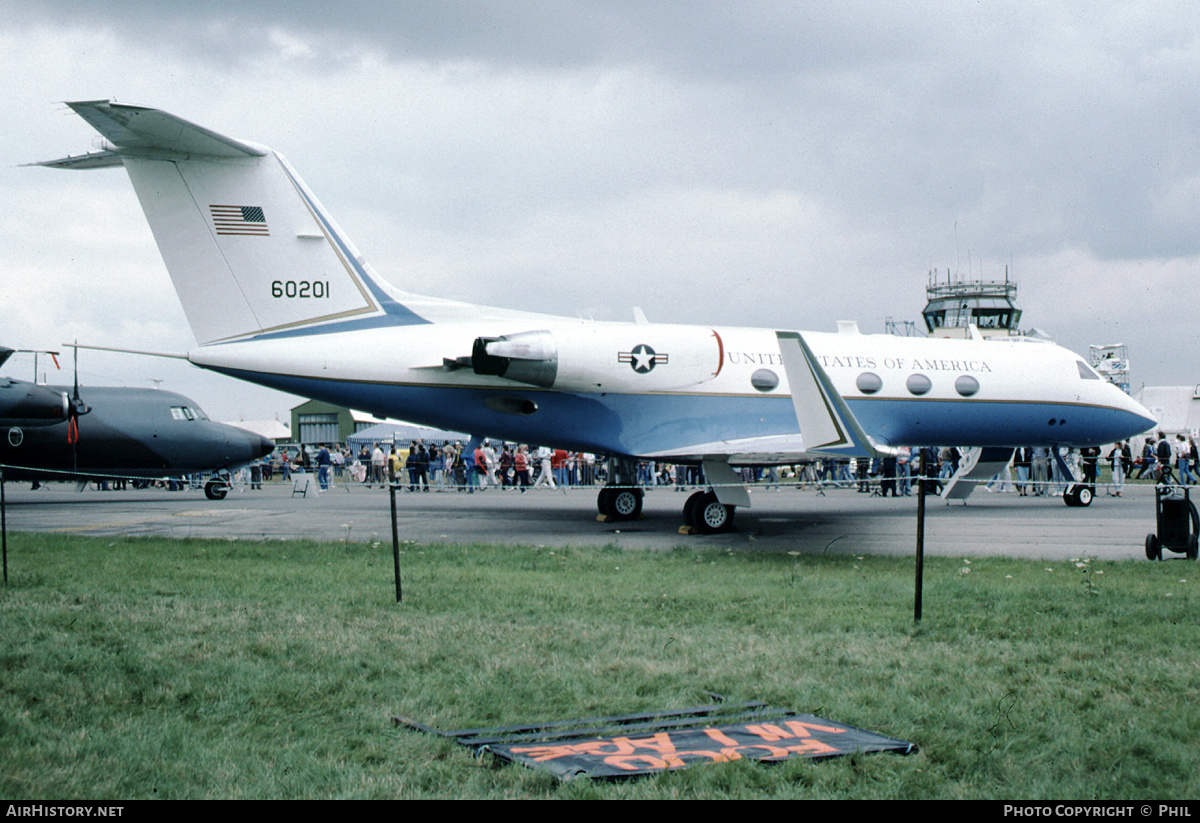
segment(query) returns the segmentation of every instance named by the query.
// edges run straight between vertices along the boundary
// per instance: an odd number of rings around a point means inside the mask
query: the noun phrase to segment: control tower
[[[984,337],[1017,336],[1022,312],[1015,302],[1017,285],[1009,280],[1006,269],[1004,281],[953,281],[949,272],[943,281],[937,272],[931,272],[927,290],[927,304],[922,313],[929,336],[967,338],[969,325],[974,325]]]

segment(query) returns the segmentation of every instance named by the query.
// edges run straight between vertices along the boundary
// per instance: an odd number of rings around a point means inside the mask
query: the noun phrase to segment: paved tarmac
[[[597,520],[596,489],[516,491],[397,493],[396,498],[399,539],[421,543],[483,543],[549,546],[616,546],[630,550],[670,550],[679,546],[780,552],[913,555],[916,541],[916,498],[880,498],[847,489],[814,490],[783,486],[777,491],[752,488],[752,508],[738,510],[734,532],[710,536],[679,534],[686,495],[669,488],[647,490],[642,519],[619,524]],[[96,536],[143,535],[229,539],[391,540],[387,490],[340,484],[319,495],[296,496],[290,483],[271,482],[259,491],[237,486],[223,501],[208,501],[200,490],[75,491],[73,484],[53,484],[33,492],[26,483],[5,483],[7,529],[11,531],[46,531]],[[925,554],[943,556],[1003,555],[1061,561],[1086,556],[1102,559],[1144,559],[1145,535],[1156,530],[1154,493],[1151,485],[1127,485],[1122,498],[1108,496],[1102,486],[1090,508],[1070,508],[1059,499],[977,491],[966,503],[927,499]],[[1163,558],[1182,559],[1183,555],[1165,550]]]

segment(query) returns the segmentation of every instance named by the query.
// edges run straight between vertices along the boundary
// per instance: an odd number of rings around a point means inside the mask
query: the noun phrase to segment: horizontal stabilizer
[[[108,142],[122,150],[163,150],[184,155],[200,155],[216,157],[248,157],[265,156],[268,152],[265,148],[224,136],[163,111],[102,100],[98,101],[70,102],[66,104],[101,134]]]
[[[120,155],[111,151],[101,151],[74,156],[70,156],[56,160],[38,162],[28,165],[34,165],[60,169],[81,170],[112,167],[124,165]]]

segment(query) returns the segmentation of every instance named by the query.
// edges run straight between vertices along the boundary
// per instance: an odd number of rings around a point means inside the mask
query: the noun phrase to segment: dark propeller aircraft
[[[243,429],[210,421],[194,402],[179,394],[152,388],[88,387],[84,403],[77,382],[73,388],[45,386],[0,376],[0,467],[6,479],[59,480],[87,480],[121,478],[164,478],[223,469],[244,464],[269,454],[275,446],[270,440]],[[223,499],[229,488],[227,480],[212,478],[204,488],[210,499]],[[15,351],[0,346],[0,367]]]

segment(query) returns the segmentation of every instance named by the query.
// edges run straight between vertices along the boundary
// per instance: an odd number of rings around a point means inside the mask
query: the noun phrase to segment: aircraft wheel
[[[683,517],[685,525],[694,529],[699,530],[699,526],[697,512],[701,502],[707,493],[703,491],[697,491],[688,497],[683,508]]]
[[[1185,552],[1186,558],[1190,560],[1196,560],[1200,553],[1200,538],[1195,534],[1189,534],[1187,541]]]
[[[597,503],[600,514],[612,521],[623,521],[635,519],[641,515],[644,494],[641,488],[621,488],[605,487],[599,492]]]
[[[1145,550],[1147,558],[1152,561],[1161,560],[1162,548],[1161,544],[1155,533],[1147,534],[1145,542]]]
[[[698,530],[705,534],[713,534],[726,532],[732,529],[735,507],[720,503],[715,493],[707,491],[694,510],[695,525]]]
[[[636,519],[642,513],[643,497],[643,490],[635,488],[636,489],[622,489],[614,490],[610,497],[610,506],[614,519],[623,521]]]
[[[1091,504],[1094,495],[1090,487],[1085,485],[1081,485],[1076,487],[1075,497],[1077,506],[1087,507]]]
[[[229,490],[229,485],[219,480],[209,480],[205,486],[205,493],[207,498],[211,500],[221,500],[225,498]]]

